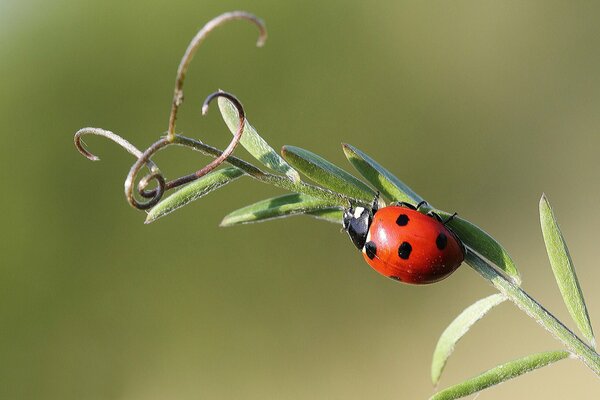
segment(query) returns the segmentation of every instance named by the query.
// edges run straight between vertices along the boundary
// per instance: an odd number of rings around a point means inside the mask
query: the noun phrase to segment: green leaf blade
[[[407,202],[413,204],[417,204],[424,199],[417,194],[399,179],[366,154],[353,146],[345,143],[342,144],[345,155],[354,168],[385,197],[389,200],[400,202]]]
[[[279,218],[302,214],[313,213],[317,217],[321,217],[327,220],[333,218],[331,212],[335,211],[340,212],[339,206],[332,206],[329,202],[311,197],[303,194],[294,193],[277,197],[266,199],[237,210],[225,216],[220,225],[225,227],[235,225],[267,221]]]
[[[479,300],[465,309],[449,324],[440,337],[434,351],[431,369],[432,384],[437,385],[447,361],[452,353],[456,344],[470,329],[474,324],[482,318],[494,307],[506,300],[504,295],[498,293]]]
[[[589,316],[580,285],[575,270],[574,266],[565,241],[557,222],[552,209],[546,196],[542,195],[539,206],[540,218],[543,236],[551,266],[560,291],[566,306],[571,316],[579,329],[585,337],[592,345],[595,349],[595,339]]]
[[[145,223],[147,224],[155,221],[186,205],[191,202],[198,199],[215,190],[244,175],[243,171],[234,167],[226,167],[211,172],[203,177],[188,184],[162,200],[149,211]]]
[[[429,400],[451,400],[464,397],[532,371],[569,357],[570,353],[567,351],[551,351],[534,354],[497,366],[477,376],[458,384],[445,389],[432,396]]]
[[[502,245],[486,232],[477,226],[466,220],[456,216],[447,223],[451,228],[460,238],[466,246],[484,257],[493,263],[518,285],[522,284],[520,274],[514,262]],[[436,210],[445,220],[453,215],[443,211]]]
[[[366,184],[344,170],[321,157],[307,150],[293,146],[284,146],[281,151],[283,158],[296,169],[318,184],[326,188],[346,195],[355,199],[361,200],[367,203],[371,203],[375,196],[375,192]]]
[[[296,182],[300,181],[300,176],[258,133],[248,120],[246,120],[243,133],[239,142],[249,153],[263,164],[272,170],[286,175]],[[239,124],[239,118],[237,110],[231,101],[223,97],[218,97],[218,105],[223,119],[232,134],[236,134]]]
[[[305,214],[312,217],[316,218],[316,219],[338,224],[341,226],[343,218],[343,210],[331,208],[331,209],[326,208],[318,210],[306,212]]]

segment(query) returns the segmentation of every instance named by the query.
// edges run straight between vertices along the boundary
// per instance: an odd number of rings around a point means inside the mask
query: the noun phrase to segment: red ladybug
[[[376,198],[371,209],[362,207],[350,207],[344,211],[343,226],[353,242],[362,252],[367,263],[378,272],[387,277],[410,284],[428,284],[444,279],[457,269],[464,259],[465,250],[461,241],[445,224],[438,215],[432,212],[424,214],[417,210],[425,201],[416,207],[408,203],[400,203],[378,209]]]

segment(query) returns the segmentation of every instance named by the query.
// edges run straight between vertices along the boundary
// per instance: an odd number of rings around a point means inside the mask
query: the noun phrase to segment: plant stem
[[[347,207],[351,201],[355,204],[363,203],[362,201],[349,197],[327,189],[300,181],[296,182],[286,176],[282,176],[268,173],[261,170],[253,165],[234,156],[229,156],[226,160],[227,163],[240,169],[250,176],[261,182],[273,185],[280,188],[290,191],[304,194],[331,202],[331,206]],[[191,148],[209,156],[216,157],[223,153],[218,149],[194,139],[189,138],[176,134],[173,143]]]
[[[465,260],[468,264],[487,280],[497,289],[506,296],[518,307],[548,331],[560,341],[578,358],[590,368],[594,373],[600,377],[600,355],[585,343],[563,324],[553,315],[517,285],[506,278],[486,261],[468,248]]]

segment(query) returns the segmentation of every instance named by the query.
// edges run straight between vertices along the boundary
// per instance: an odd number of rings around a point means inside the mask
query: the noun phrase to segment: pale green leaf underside
[[[432,384],[437,385],[439,381],[441,374],[448,359],[452,353],[456,344],[469,330],[475,323],[486,315],[492,308],[506,300],[506,297],[502,294],[495,294],[478,301],[468,307],[451,322],[441,335],[434,351],[431,369]]]
[[[565,241],[554,215],[553,211],[545,195],[543,195],[540,200],[539,208],[542,231],[551,266],[563,298],[569,312],[579,329],[590,343],[595,347],[595,340],[590,320],[581,289],[576,274],[574,266]]]
[[[372,202],[375,196],[375,192],[366,184],[342,169],[321,157],[307,150],[293,146],[284,146],[282,149],[282,155],[287,162],[310,179],[320,185],[326,188],[369,203]]]
[[[246,119],[244,130],[240,140],[240,143],[249,153],[263,164],[274,171],[285,174],[297,183],[300,179],[299,174],[259,135],[254,127]],[[218,102],[219,108],[224,121],[232,134],[236,134],[239,124],[239,118],[237,110],[231,101],[223,97],[219,97]]]
[[[331,208],[330,209],[326,208],[327,209],[321,209],[313,211],[306,212],[305,215],[311,216],[317,219],[322,220],[333,223],[338,224],[341,226],[343,218],[343,211],[338,208],[337,209]]]
[[[391,201],[398,202],[407,202],[413,204],[417,204],[424,199],[417,194],[395,176],[363,152],[349,144],[343,144],[343,150],[349,161],[362,176],[377,189],[379,190],[384,197]]]
[[[266,199],[237,210],[225,216],[220,225],[223,226],[230,226],[249,223],[261,222],[294,215],[310,213],[315,217],[327,220],[331,220],[340,212],[339,207],[333,206],[329,202],[301,194],[294,193],[272,198]],[[337,222],[341,222],[340,218]]]
[[[465,245],[481,255],[493,263],[518,285],[521,285],[521,278],[518,269],[507,251],[494,238],[477,226],[466,220],[456,215],[448,224],[454,232],[458,235]],[[436,211],[441,215],[443,219],[449,218],[451,214],[441,211]]]
[[[430,400],[449,400],[461,398],[514,378],[531,371],[548,365],[566,358],[571,354],[567,351],[548,351],[527,356],[523,358],[505,363],[489,370],[477,376],[443,390],[431,397]]]
[[[236,179],[244,174],[244,172],[234,167],[227,167],[211,172],[203,177],[196,180],[186,185],[161,201],[150,210],[145,221],[146,224],[154,221],[193,201],[198,199]]]

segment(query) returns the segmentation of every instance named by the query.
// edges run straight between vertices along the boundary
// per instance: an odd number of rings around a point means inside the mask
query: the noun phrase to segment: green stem
[[[596,375],[600,376],[600,355],[585,343],[540,304],[530,296],[520,287],[508,279],[494,268],[491,264],[469,249],[466,254],[465,261],[524,312],[536,321],[560,341],[577,357],[583,361]],[[358,204],[359,201],[324,188],[306,183],[302,181],[296,181],[284,176],[271,174],[263,171],[253,165],[234,156],[230,156],[226,159],[227,163],[240,169],[253,178],[261,182],[273,185],[286,190],[304,194],[331,202],[331,204],[346,207],[350,200]],[[220,150],[196,140],[179,135],[176,135],[173,143],[192,148],[206,155],[216,157],[222,154]]]
[[[518,286],[509,280],[478,255],[469,249],[466,254],[465,261],[502,293],[508,297],[513,303],[542,326],[560,341],[578,358],[590,368],[596,375],[600,376],[600,355],[578,337],[547,310]]]
[[[360,200],[354,199],[324,188],[306,183],[302,181],[295,181],[285,176],[271,174],[263,171],[253,165],[233,156],[229,156],[226,160],[227,163],[240,169],[250,176],[259,181],[268,184],[290,191],[304,194],[331,202],[331,206],[339,206],[343,208],[347,207],[351,200],[353,204],[363,203]],[[203,154],[214,157],[221,155],[222,151],[218,149],[194,139],[188,138],[180,135],[176,135],[172,143],[192,148]]]

